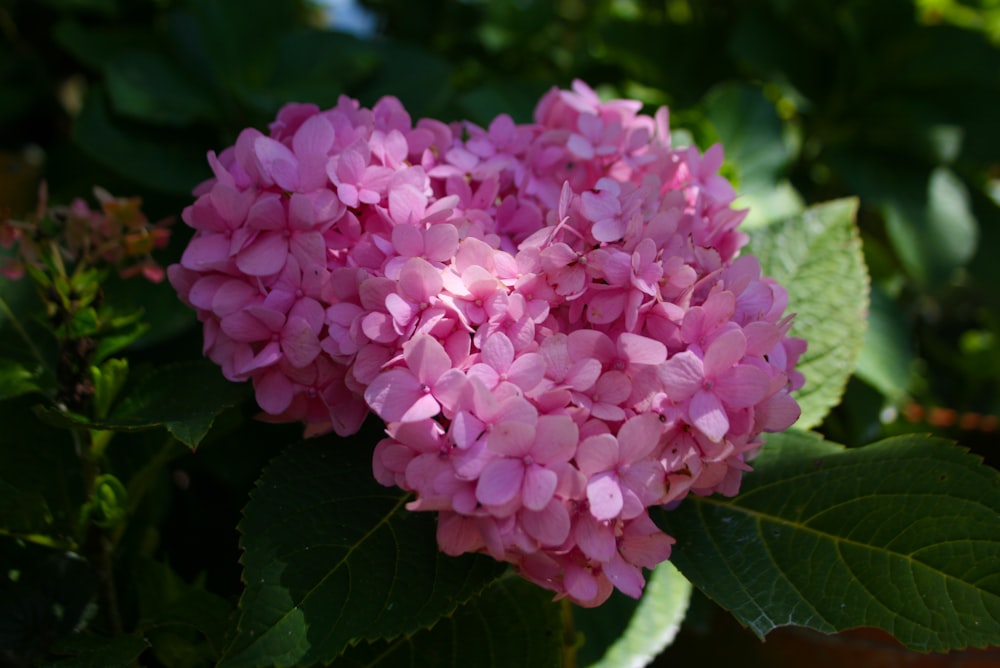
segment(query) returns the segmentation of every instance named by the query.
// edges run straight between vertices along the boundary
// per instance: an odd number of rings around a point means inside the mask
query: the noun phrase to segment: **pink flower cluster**
[[[502,114],[485,128],[425,119],[414,124],[398,99],[385,97],[370,110],[344,97],[333,110],[292,103],[281,110],[268,135],[247,128],[233,147],[208,157],[216,177],[202,185],[182,218],[197,232],[169,279],[204,324],[204,350],[232,381],[252,379],[259,405],[274,420],[305,421],[308,432],[355,433],[370,409],[386,422],[386,436],[373,451],[377,480],[415,493],[409,509],[438,512],[438,545],[447,553],[483,552],[514,564],[520,575],[584,605],[598,605],[616,588],[638,598],[645,583],[642,571],[668,559],[673,541],[650,520],[648,507],[676,503],[688,494],[735,494],[762,432],[786,429],[800,414],[791,392],[804,382],[793,368],[806,343],[788,336],[785,289],[762,274],[753,256],[736,257],[746,238],[737,228],[745,212],[733,210],[734,190],[718,173],[723,151],[671,147],[666,108],[646,117],[635,100],[603,101],[578,81],[570,91],[553,89],[538,103],[533,124],[518,125]]]

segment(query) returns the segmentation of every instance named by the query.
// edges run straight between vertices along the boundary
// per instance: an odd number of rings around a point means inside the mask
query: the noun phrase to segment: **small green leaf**
[[[0,400],[40,391],[40,387],[37,383],[37,375],[22,365],[12,360],[0,358]]]
[[[651,574],[641,600],[626,629],[598,662],[592,664],[592,668],[620,668],[624,666],[647,666],[674,640],[687,610],[692,590],[690,582],[668,561],[660,564]]]
[[[811,207],[800,215],[786,221],[753,230],[748,252],[758,256],[764,272],[787,288],[789,296],[789,312],[796,314],[791,334],[808,340],[808,349],[801,359],[798,368],[805,376],[806,384],[795,394],[803,411],[796,427],[806,429],[816,426],[838,402],[855,367],[864,336],[868,306],[869,281],[855,220],[857,200],[845,199]]]
[[[407,494],[378,485],[371,474],[371,450],[366,444],[322,439],[289,448],[270,465],[260,480],[241,521],[245,591],[239,605],[240,616],[234,641],[224,656],[221,666],[290,666],[332,661],[349,645],[364,640],[390,639],[428,627],[496,579],[504,567],[487,557],[468,555],[456,559],[438,552],[433,515],[406,511]]]
[[[848,449],[803,432],[771,435],[738,497],[732,499],[690,497],[677,510],[660,513],[657,519],[677,541],[671,561],[697,586],[760,636],[781,625],[801,625],[829,633],[863,625],[882,629],[917,651],[940,651],[1000,644],[1000,475],[963,450],[939,439],[911,436],[891,438],[865,447]]]
[[[92,523],[103,529],[111,529],[116,527],[124,521],[127,515],[128,501],[126,488],[113,474],[102,474],[96,479],[92,496],[88,503],[83,509],[83,521]]]
[[[502,668],[564,665],[565,643],[559,604],[553,602],[551,593],[515,576],[502,579],[427,630],[388,642],[382,641],[352,647],[333,664],[333,668],[426,668],[465,666],[480,668]]]
[[[99,419],[106,418],[112,405],[128,376],[128,360],[115,358],[108,360],[99,366],[92,366],[90,370],[91,379],[94,387],[93,399],[95,416]]]

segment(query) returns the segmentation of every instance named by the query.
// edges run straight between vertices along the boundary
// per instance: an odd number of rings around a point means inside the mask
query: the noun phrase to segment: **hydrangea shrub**
[[[385,97],[368,110],[344,96],[333,109],[291,103],[282,109],[266,134],[247,128],[232,147],[208,157],[215,177],[200,186],[182,219],[196,231],[179,263],[168,268],[169,280],[204,325],[204,352],[230,381],[251,381],[265,420],[305,422],[307,434],[354,434],[370,412],[385,422],[385,437],[375,447],[371,464],[378,482],[413,492],[409,510],[437,512],[437,543],[446,554],[482,552],[512,564],[521,576],[585,606],[597,606],[616,589],[638,598],[644,586],[643,571],[669,558],[673,539],[649,519],[648,508],[676,504],[692,493],[735,495],[764,434],[792,426],[800,411],[791,393],[805,382],[795,367],[806,342],[791,336],[786,289],[763,274],[754,256],[739,254],[746,241],[732,186],[719,175],[723,149],[672,146],[667,109],[645,116],[635,100],[601,101],[587,85],[575,81],[572,90],[553,89],[538,102],[532,124],[517,124],[502,114],[485,127],[412,118],[396,98]]]

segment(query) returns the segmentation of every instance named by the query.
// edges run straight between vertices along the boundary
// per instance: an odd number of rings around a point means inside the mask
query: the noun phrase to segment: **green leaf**
[[[968,191],[960,179],[947,167],[937,167],[931,173],[922,192],[911,190],[896,193],[884,205],[888,235],[907,270],[919,283],[926,285],[944,285],[951,279],[955,271],[969,261],[975,252],[978,235],[978,225],[971,211]]]
[[[756,472],[746,475],[743,493],[732,499],[690,497],[678,509],[657,515],[665,530],[678,540],[671,561],[697,586],[760,636],[781,625],[801,625],[828,633],[861,626],[876,627],[889,632],[909,648],[921,651],[945,651],[970,646],[979,647],[1000,644],[1000,475],[973,456],[943,440],[916,436],[895,437],[861,448],[846,449],[809,433],[772,434],[755,464]]]
[[[207,434],[218,414],[243,400],[247,394],[247,384],[233,383],[224,378],[216,365],[206,360],[161,366],[140,380],[132,390],[126,389],[128,396],[115,407],[106,423],[100,428],[111,429],[163,426],[188,447],[195,448]]]
[[[45,532],[50,528],[53,519],[44,496],[36,491],[24,491],[0,478],[0,533],[28,534]]]
[[[228,623],[233,607],[229,602],[207,590],[198,583],[189,584],[183,580],[167,565],[142,557],[133,565],[132,580],[136,584],[140,618],[138,629],[150,642],[154,654],[161,663],[169,666],[214,664],[222,651]]]
[[[907,320],[900,306],[877,285],[872,285],[871,304],[868,328],[865,335],[856,370],[857,376],[875,388],[891,401],[901,400],[906,394],[911,378],[911,369],[915,356],[913,344]]]
[[[455,613],[438,621],[433,628],[389,642],[384,641],[352,647],[333,664],[333,668],[426,668],[462,666],[474,666],[478,668],[502,668],[564,665],[564,644],[560,604],[553,603],[551,593],[517,577],[506,577],[495,583],[480,595],[457,609]]]
[[[130,180],[161,192],[188,195],[194,186],[210,174],[204,159],[204,148],[211,140],[189,133],[167,132],[160,136],[146,128],[140,130],[113,119],[102,96],[103,90],[97,86],[89,92],[73,130],[73,139],[77,146],[95,160]]]
[[[869,282],[855,220],[857,200],[845,199],[811,207],[795,218],[753,230],[749,252],[758,257],[764,272],[785,286],[789,295],[789,312],[796,314],[791,334],[808,340],[808,348],[797,368],[805,375],[806,383],[795,395],[803,411],[797,427],[807,429],[818,425],[842,395],[847,381],[854,370],[865,333]]]
[[[366,443],[315,440],[288,449],[268,467],[253,494],[240,526],[246,588],[239,606],[240,616],[233,644],[228,649],[220,665],[228,667],[305,665],[334,660],[348,645],[363,640],[390,639],[429,626],[496,579],[504,567],[484,556],[448,557],[438,551],[435,538],[435,519],[431,514],[406,511],[407,495],[399,490],[381,487],[371,473],[371,449]]]
[[[148,642],[144,638],[133,635],[125,635],[109,638],[90,633],[78,633],[67,638],[55,646],[52,651],[57,654],[67,654],[72,656],[44,663],[43,668],[106,668],[110,666],[131,666],[148,646]]]
[[[12,360],[0,358],[0,400],[40,391],[41,387],[36,383],[37,375],[20,364]]]
[[[159,53],[148,51],[133,51],[124,54],[109,63],[105,68],[108,89],[112,104],[116,112],[147,122],[169,125],[183,125],[200,120],[215,120],[217,115],[211,95],[194,84],[192,77],[188,76],[172,62]]]
[[[650,576],[645,590],[637,608],[624,632],[606,652],[601,660],[593,664],[591,668],[620,668],[624,666],[647,666],[672,642],[678,631],[687,610],[692,590],[690,582],[668,561],[660,564]]]

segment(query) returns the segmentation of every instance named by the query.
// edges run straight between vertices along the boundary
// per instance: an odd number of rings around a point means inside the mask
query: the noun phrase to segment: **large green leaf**
[[[200,120],[216,120],[217,114],[216,107],[210,93],[198,87],[186,73],[164,55],[152,51],[138,50],[125,53],[108,64],[105,69],[111,102],[118,113],[143,121],[171,125],[181,125]]]
[[[158,135],[147,128],[137,128],[112,117],[102,96],[104,91],[98,86],[88,94],[73,129],[73,139],[77,146],[95,160],[114,170],[120,175],[137,183],[161,192],[187,195],[196,184],[210,175],[204,159],[204,148],[211,140],[197,134],[166,131]]]
[[[803,625],[826,633],[862,626],[883,628],[913,650],[942,651],[970,646],[982,647],[1000,642],[1000,475],[965,451],[939,439],[915,436],[898,437],[850,450],[806,433],[771,435],[753,473],[746,476],[743,493],[733,499],[689,497],[676,511],[660,513],[657,519],[677,541],[672,560],[691,581],[760,636],[781,625]]]
[[[932,170],[921,190],[916,187],[891,193],[884,205],[888,235],[907,270],[920,284],[931,286],[945,285],[957,270],[970,260],[975,252],[978,235],[978,225],[971,211],[968,191],[957,175],[946,167],[938,167]]]
[[[808,349],[802,357],[798,368],[806,376],[806,385],[795,394],[803,410],[797,427],[808,429],[819,424],[833,406],[837,404],[855,367],[865,333],[869,282],[855,220],[857,200],[845,199],[811,207],[800,215],[786,221],[753,230],[749,251],[758,257],[765,274],[770,275],[788,289],[789,311],[796,314],[792,334],[808,340]]]
[[[608,649],[600,661],[592,664],[592,668],[617,668],[646,666],[673,641],[687,610],[692,590],[690,582],[669,561],[660,564],[651,574],[641,600],[625,630]]]
[[[239,606],[240,615],[234,642],[227,650],[221,665],[229,667],[305,665],[335,659],[348,645],[363,640],[391,639],[430,626],[497,578],[504,567],[484,556],[448,557],[437,551],[434,516],[405,510],[408,495],[399,490],[382,487],[372,478],[370,449],[362,444],[325,439],[308,442],[288,449],[272,463],[261,478],[241,521],[245,590]]]
[[[552,602],[552,593],[515,577],[509,577],[500,580],[478,596],[456,610],[454,614],[442,619],[431,629],[393,640],[360,645],[351,648],[333,664],[334,668],[424,668],[466,666],[481,668],[535,667],[542,668],[564,665],[565,646],[560,605]]]

